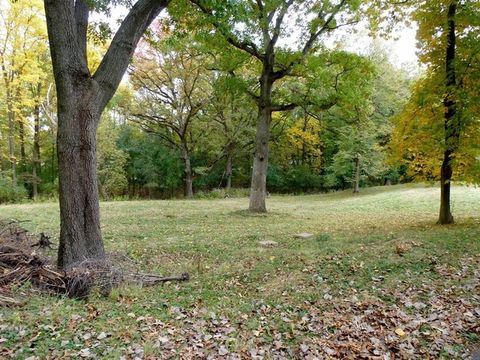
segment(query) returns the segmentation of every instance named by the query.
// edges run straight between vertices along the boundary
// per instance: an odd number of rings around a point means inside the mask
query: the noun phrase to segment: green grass
[[[87,346],[99,357],[118,358],[136,344],[142,348],[145,356],[154,356],[158,350],[153,339],[141,332],[142,317],[151,318],[186,329],[190,326],[177,319],[177,308],[200,311],[200,315],[214,313],[233,321],[243,315],[247,316],[242,332],[255,331],[262,322],[261,316],[254,312],[259,303],[286,311],[293,309],[298,313],[307,300],[311,303],[321,301],[328,295],[334,298],[323,305],[326,310],[338,300],[353,293],[363,298],[376,298],[387,304],[399,302],[394,293],[401,283],[403,287],[427,285],[434,287],[461,286],[472,280],[472,274],[459,279],[443,277],[433,270],[437,263],[454,270],[461,268],[462,260],[469,257],[478,258],[480,251],[480,189],[462,187],[453,187],[453,210],[456,226],[436,226],[439,196],[438,188],[417,186],[367,188],[359,195],[343,192],[321,195],[297,196],[273,196],[268,199],[269,214],[253,215],[246,212],[248,199],[240,198],[215,200],[107,202],[101,204],[103,233],[107,250],[123,252],[138,261],[142,269],[167,275],[189,272],[192,280],[188,283],[172,284],[145,289],[131,288],[116,289],[107,300],[95,295],[88,303],[39,295],[31,298],[22,309],[0,309],[0,338],[8,352],[0,355],[23,358],[34,353],[41,357],[54,354],[59,357],[72,356]],[[25,226],[34,233],[45,232],[58,235],[58,204],[43,203],[0,206],[0,218],[29,219]],[[288,333],[290,326],[275,315],[267,323],[282,333]],[[84,340],[80,334],[98,334],[103,331],[112,334],[95,346],[91,339]],[[228,345],[234,350],[248,345],[248,336],[237,334],[237,343]],[[307,330],[289,338],[291,343],[298,344],[312,336]],[[263,343],[273,343],[273,331],[268,332],[262,324]],[[262,240],[272,240],[279,244],[275,247],[263,248],[257,243]],[[314,233],[313,239],[297,240],[294,235],[302,232]],[[398,245],[407,244],[407,250],[400,257],[395,249]],[[467,342],[478,341],[478,334],[466,333]],[[464,293],[465,297],[471,299],[472,293]]]

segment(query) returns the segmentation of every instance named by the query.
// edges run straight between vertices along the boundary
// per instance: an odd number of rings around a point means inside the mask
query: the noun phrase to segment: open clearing
[[[107,300],[96,294],[87,302],[44,296],[33,296],[23,308],[0,309],[0,357],[22,359],[34,355],[40,358],[76,358],[80,357],[137,358],[312,358],[461,358],[480,346],[480,189],[454,186],[452,197],[456,226],[435,226],[439,199],[439,189],[405,185],[367,189],[355,196],[348,192],[303,196],[272,196],[268,201],[269,215],[252,215],[247,212],[248,199],[109,202],[101,204],[104,239],[108,250],[124,253],[137,261],[144,270],[168,275],[189,272],[190,282],[143,288],[116,288]],[[58,204],[46,203],[0,206],[0,218],[30,219],[24,226],[32,232],[58,235]],[[308,239],[298,239],[293,235],[306,232],[315,235]],[[260,246],[261,241],[276,242]]]

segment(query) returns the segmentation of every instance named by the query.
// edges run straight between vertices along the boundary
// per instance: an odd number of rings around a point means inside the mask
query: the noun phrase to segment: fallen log
[[[175,276],[165,277],[159,275],[153,274],[136,274],[134,275],[134,279],[142,286],[153,286],[157,284],[162,283],[176,281],[188,281],[190,278],[188,273],[183,273],[179,276]]]

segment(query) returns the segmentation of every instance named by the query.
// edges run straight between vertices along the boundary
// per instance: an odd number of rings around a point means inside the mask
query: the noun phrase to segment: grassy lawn
[[[461,187],[453,188],[453,211],[457,224],[452,226],[436,226],[440,190],[416,185],[370,188],[355,196],[349,192],[304,196],[273,196],[268,200],[269,214],[253,215],[246,212],[248,199],[107,202],[102,204],[103,233],[107,249],[127,254],[138,262],[143,270],[168,275],[189,272],[192,281],[142,289],[134,287],[115,289],[108,299],[96,294],[87,302],[38,295],[31,298],[24,307],[16,309],[0,309],[0,357],[23,359],[33,355],[42,358],[203,358],[351,358],[383,356],[387,358],[461,358],[480,345],[480,189]],[[47,232],[55,237],[58,233],[58,205],[53,203],[0,206],[0,218],[28,219],[24,226],[33,233]],[[293,235],[305,232],[315,234],[311,239],[298,239]],[[258,243],[265,240],[274,241],[277,245],[265,247]]]

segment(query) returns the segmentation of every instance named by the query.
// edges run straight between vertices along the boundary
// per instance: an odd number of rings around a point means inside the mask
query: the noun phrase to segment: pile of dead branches
[[[11,246],[0,246],[0,288],[10,287],[23,284],[27,282],[40,289],[58,294],[65,294],[67,291],[64,275],[53,270],[46,262],[35,255],[29,255],[22,251]],[[20,301],[9,299],[3,299],[3,302],[10,303],[17,305]]]
[[[17,289],[28,283],[32,288],[49,294],[62,295],[78,299],[86,299],[93,288],[98,288],[102,294],[107,295],[111,289],[125,283],[143,286],[151,286],[161,283],[172,281],[188,281],[190,276],[186,273],[179,276],[165,277],[154,274],[138,273],[136,264],[126,256],[119,254],[111,254],[102,260],[88,259],[74,264],[66,271],[57,271],[47,257],[40,257],[32,248],[52,249],[49,237],[41,233],[39,242],[34,242],[33,237],[27,236],[27,231],[18,227],[18,222],[12,221],[0,223],[0,306],[18,306],[24,302],[18,299],[19,291],[14,298],[12,289]]]

